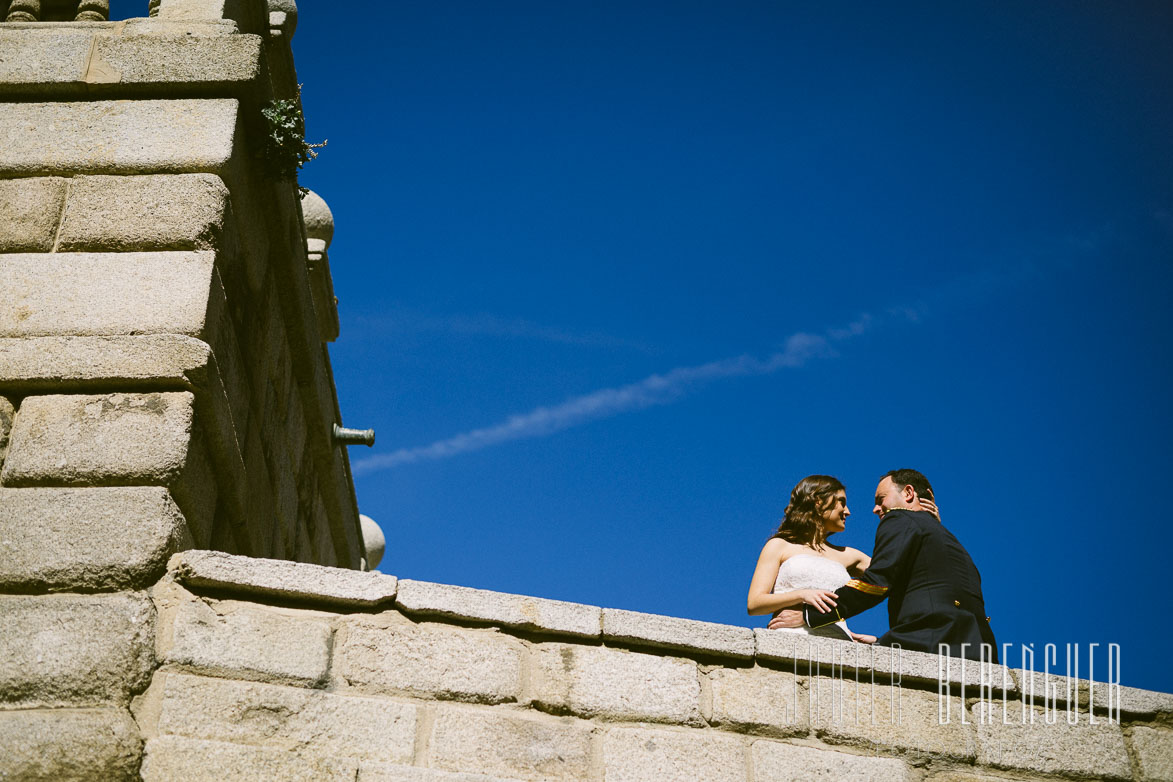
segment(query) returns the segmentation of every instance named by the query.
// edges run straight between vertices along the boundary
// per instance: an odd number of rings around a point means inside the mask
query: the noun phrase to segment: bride
[[[847,506],[844,484],[832,476],[813,475],[803,479],[794,487],[780,526],[763,548],[753,575],[747,599],[747,610],[750,615],[775,614],[782,609],[813,605],[824,611],[832,610],[836,605],[834,592],[854,577],[858,577],[870,565],[870,557],[857,549],[833,545],[826,538],[845,529],[846,520],[851,514]],[[804,633],[875,644],[876,636],[853,633],[843,621],[820,628],[783,628],[788,632]]]

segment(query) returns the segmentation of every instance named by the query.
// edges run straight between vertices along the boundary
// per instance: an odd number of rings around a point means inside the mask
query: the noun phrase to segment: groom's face
[[[900,487],[893,482],[890,476],[885,476],[877,486],[873,513],[882,518],[886,512],[895,508],[912,508],[915,500],[915,493],[905,490],[911,487]]]

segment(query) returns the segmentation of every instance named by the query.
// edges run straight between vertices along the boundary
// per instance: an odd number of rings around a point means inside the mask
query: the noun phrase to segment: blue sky
[[[840,476],[854,514],[837,542],[872,550],[871,499],[878,476],[893,467],[918,467],[934,481],[946,524],[967,545],[982,573],[988,608],[1001,643],[1121,643],[1124,683],[1173,692],[1166,627],[1173,426],[1169,405],[1173,216],[1173,5],[1164,2],[896,3],[393,2],[358,15],[303,2],[294,46],[310,138],[330,143],[300,178],[329,202],[338,226],[330,253],[343,333],[330,350],[346,425],[377,428],[377,447],[351,450],[360,508],[383,526],[389,543],[382,569],[395,575],[748,626],[764,624],[743,609],[758,549],[775,528],[793,484],[810,472]],[[883,632],[884,607],[851,622],[857,631]]]

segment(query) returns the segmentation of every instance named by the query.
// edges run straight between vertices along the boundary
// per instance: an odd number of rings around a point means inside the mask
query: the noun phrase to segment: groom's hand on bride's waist
[[[790,609],[783,609],[773,617],[768,625],[768,629],[793,628],[803,627],[805,623],[802,610]]]

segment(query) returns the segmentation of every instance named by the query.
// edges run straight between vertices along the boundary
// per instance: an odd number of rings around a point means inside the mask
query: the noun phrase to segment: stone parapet
[[[169,567],[177,581],[195,589],[225,590],[237,595],[256,596],[260,599],[283,599],[318,604],[357,607],[372,607],[390,603],[395,600],[399,584],[412,584],[381,573],[366,573],[292,562],[237,556],[215,551],[190,551],[175,555]]]
[[[614,642],[606,634],[571,636],[561,627],[544,628],[518,609],[536,599],[442,585],[411,586],[366,605],[346,597],[386,588],[388,576],[202,552],[185,552],[172,558],[169,575],[155,589],[160,667],[134,708],[145,741],[144,779],[180,780],[184,762],[222,774],[275,774],[282,778],[328,778],[339,769],[363,779],[456,782],[567,780],[731,780],[737,782],[822,779],[907,780],[911,782],[988,782],[1013,779],[1164,779],[1168,770],[1173,712],[1161,693],[1136,692],[1123,724],[1112,723],[1103,711],[1078,710],[1076,725],[1011,720],[1024,706],[1015,687],[987,690],[943,664],[940,682],[924,678],[934,655],[895,666],[917,675],[892,676],[892,659],[881,656],[875,671],[852,643],[820,638],[817,652],[768,642],[775,633],[761,631],[748,658],[743,639],[723,626],[650,615],[645,627],[633,621]],[[665,645],[664,629],[689,626],[705,641],[686,649]],[[940,695],[938,684],[953,682],[952,694]]]

